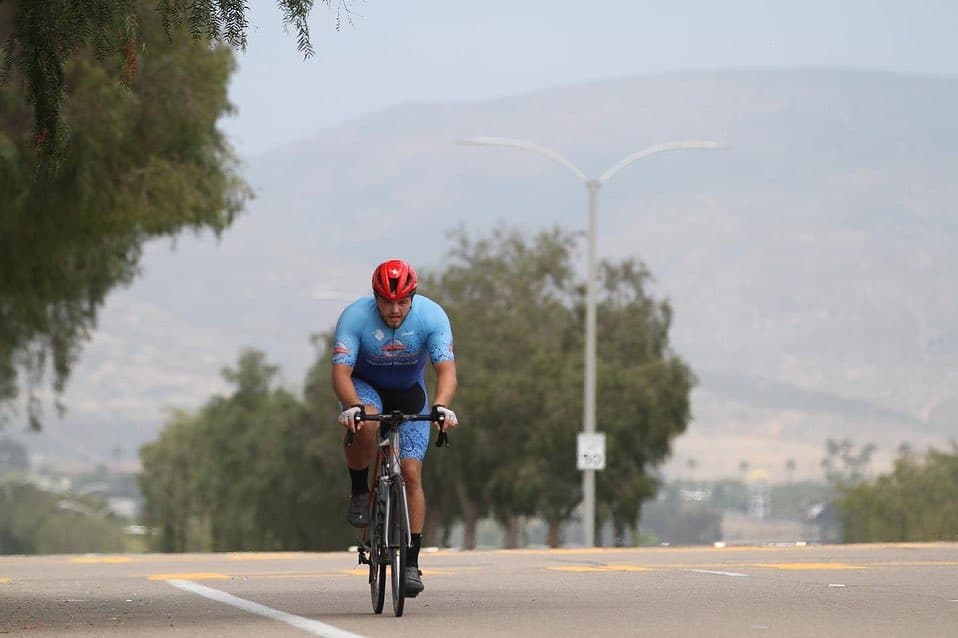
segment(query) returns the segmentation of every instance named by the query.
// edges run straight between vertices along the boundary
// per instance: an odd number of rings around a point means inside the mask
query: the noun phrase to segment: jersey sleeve
[[[337,323],[332,354],[332,363],[354,367],[357,361],[360,342],[361,321],[356,312],[354,306],[350,306],[343,311]]]
[[[454,360],[453,336],[450,322],[446,313],[437,303],[431,315],[431,327],[427,341],[427,347],[431,361],[435,363]]]

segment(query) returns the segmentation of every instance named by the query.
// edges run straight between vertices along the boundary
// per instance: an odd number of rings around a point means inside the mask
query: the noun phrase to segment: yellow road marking
[[[279,560],[287,560],[298,559],[302,560],[304,557],[301,553],[283,552],[237,552],[227,554],[228,560],[244,561]]]
[[[621,564],[623,565],[612,565],[590,566],[583,565],[575,566],[557,566],[549,567],[550,570],[572,572],[638,572],[651,571],[651,568],[635,565]]]
[[[750,566],[779,569],[782,570],[856,570],[867,569],[867,566],[846,564],[842,563],[822,563],[800,562],[798,563],[754,563]]]
[[[127,556],[84,556],[70,559],[70,563],[79,564],[113,564],[128,563],[132,562],[132,558]]]
[[[226,580],[230,578],[227,574],[215,573],[198,572],[196,573],[178,573],[156,574],[149,576],[149,580],[154,581],[179,580],[189,580],[193,581],[202,580]]]
[[[0,584],[6,584],[11,582],[11,579],[6,577],[0,577]]]

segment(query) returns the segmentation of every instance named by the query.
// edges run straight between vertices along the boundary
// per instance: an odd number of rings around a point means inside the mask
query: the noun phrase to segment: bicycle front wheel
[[[385,597],[387,557],[385,550],[386,543],[385,526],[385,509],[381,500],[381,490],[377,489],[373,495],[370,514],[369,537],[370,550],[369,555],[369,579],[372,607],[375,614],[381,614],[383,610]]]
[[[391,585],[393,609],[395,616],[402,616],[404,609],[406,582],[407,553],[409,541],[409,528],[408,509],[404,482],[401,476],[395,476],[390,493],[391,500],[389,530],[389,550],[391,566]]]

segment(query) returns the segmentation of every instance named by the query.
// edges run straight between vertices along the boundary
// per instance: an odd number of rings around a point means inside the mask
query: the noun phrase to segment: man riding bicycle
[[[362,409],[371,414],[400,410],[407,414],[432,414],[434,425],[442,417],[446,428],[454,428],[458,422],[455,413],[446,407],[451,403],[457,386],[452,333],[448,317],[440,305],[416,292],[418,280],[414,269],[406,261],[394,259],[379,264],[372,276],[373,296],[362,297],[345,308],[337,322],[332,360],[332,387],[342,407],[338,422],[354,434],[353,444],[343,446],[352,484],[346,520],[354,527],[363,528],[369,525],[368,499],[369,495],[368,468],[375,456],[377,423],[373,421],[355,423],[355,417]],[[400,432],[400,464],[406,487],[412,545],[407,552],[406,595],[415,598],[424,588],[418,563],[425,515],[425,499],[421,481],[422,463],[429,441],[428,421],[403,423]],[[436,371],[436,386],[431,409],[425,389],[424,372],[427,357]]]

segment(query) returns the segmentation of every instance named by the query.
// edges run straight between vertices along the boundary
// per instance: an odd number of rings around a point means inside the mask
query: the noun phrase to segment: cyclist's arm
[[[339,402],[345,407],[351,406],[361,403],[352,380],[352,376],[353,366],[338,364],[332,364],[332,388]]]
[[[449,407],[451,403],[457,387],[457,380],[455,360],[446,360],[444,361],[434,362],[433,366],[436,373],[436,389],[434,395],[434,403]]]

